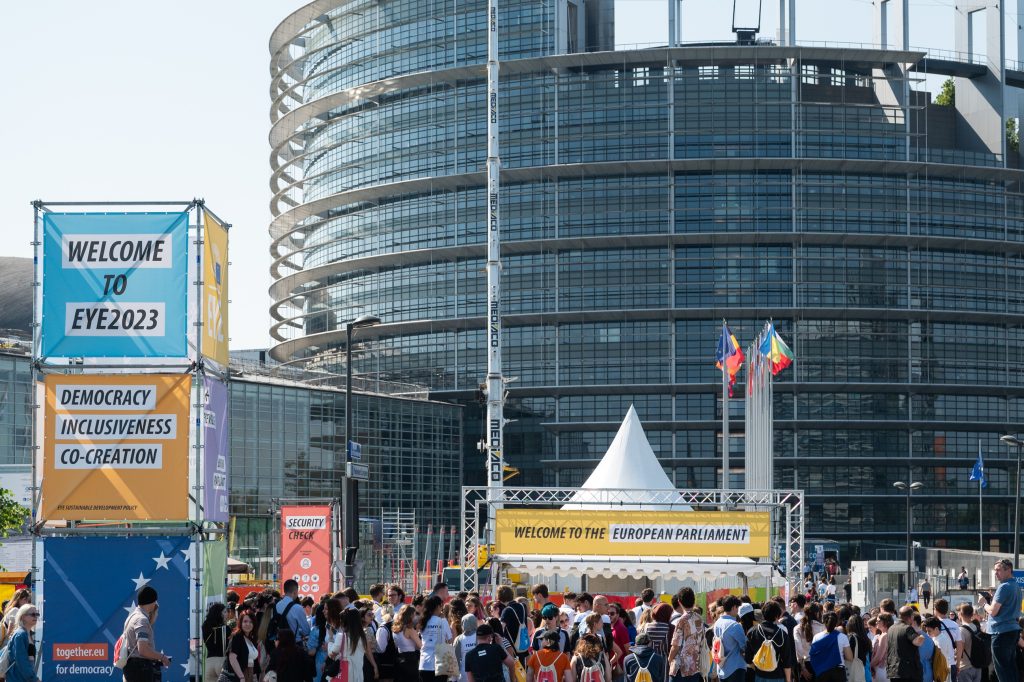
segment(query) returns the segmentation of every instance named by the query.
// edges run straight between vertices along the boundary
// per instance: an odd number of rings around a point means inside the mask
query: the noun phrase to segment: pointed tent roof
[[[663,493],[655,496],[654,491],[674,490],[675,486],[665,472],[649,444],[635,409],[631,405],[615,437],[601,461],[590,476],[563,509],[608,509],[613,508],[641,510],[690,510],[689,506],[665,504]],[[601,490],[622,490],[651,491],[646,497],[642,491],[634,498],[640,505],[624,505],[610,502]]]

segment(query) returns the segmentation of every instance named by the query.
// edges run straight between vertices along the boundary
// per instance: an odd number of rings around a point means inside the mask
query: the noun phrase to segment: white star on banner
[[[187,663],[181,663],[183,664],[179,664],[183,667],[184,671],[184,676],[188,676],[190,673],[190,665]]]
[[[187,562],[192,562],[194,555],[195,547],[195,543],[191,542],[188,547],[188,548],[184,550],[180,550],[184,557]]]
[[[124,610],[129,613],[133,612],[137,606],[135,602],[133,601],[129,607],[124,607]]]
[[[150,579],[146,579],[141,571],[140,572],[139,577],[135,579],[130,579],[135,583],[136,587],[135,586],[136,591],[140,590],[143,587],[150,582]]]
[[[161,550],[159,558],[158,556],[151,559],[156,562],[157,566],[156,569],[168,569],[168,563],[171,561],[172,557],[166,557]]]

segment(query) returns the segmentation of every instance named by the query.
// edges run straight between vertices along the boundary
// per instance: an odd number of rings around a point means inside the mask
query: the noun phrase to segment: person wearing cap
[[[568,652],[570,639],[569,632],[560,628],[558,624],[560,613],[559,607],[552,603],[546,603],[541,610],[541,626],[535,631],[532,643],[532,649],[539,652],[543,647],[541,639],[544,634],[548,632],[553,632],[558,634],[559,651]]]
[[[665,658],[653,649],[653,640],[647,631],[637,634],[636,644],[631,653],[624,658],[625,682],[636,682],[637,676],[641,668],[648,670],[652,680],[660,680],[665,678],[666,674]]]
[[[514,679],[515,659],[499,644],[494,642],[494,632],[491,626],[485,623],[479,625],[476,632],[477,646],[467,654],[465,661],[465,669],[467,677],[467,682],[503,682],[502,664],[509,670],[510,679]]]
[[[170,666],[170,658],[156,649],[153,627],[159,606],[157,590],[147,584],[137,592],[137,606],[129,615],[124,624],[122,647],[127,650],[127,663],[123,672],[125,682],[152,682],[161,678],[161,668]]]
[[[552,682],[574,682],[574,677],[569,657],[560,648],[562,642],[559,630],[545,630],[540,637],[541,648],[537,649],[529,658],[527,662],[527,682],[536,682],[542,667],[553,667],[555,671],[555,678]]]
[[[465,663],[467,655],[478,645],[477,635],[479,624],[478,620],[474,614],[467,614],[461,618],[460,624],[461,628],[461,633],[455,639],[453,643],[458,660],[461,673],[460,676],[460,682],[468,682],[468,676]]]

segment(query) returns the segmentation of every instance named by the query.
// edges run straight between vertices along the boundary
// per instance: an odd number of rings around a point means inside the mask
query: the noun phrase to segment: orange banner
[[[45,378],[45,409],[42,493],[40,520],[187,520],[188,514],[189,404],[191,375],[50,375]]]
[[[281,572],[282,580],[293,579],[298,582],[300,596],[311,596],[317,599],[322,595],[331,591],[331,506],[282,506],[281,511]]]

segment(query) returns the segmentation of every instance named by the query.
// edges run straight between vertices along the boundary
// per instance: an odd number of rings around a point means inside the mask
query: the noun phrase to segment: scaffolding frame
[[[493,514],[492,505],[519,507],[549,507],[579,502],[579,493],[585,493],[587,505],[599,505],[626,511],[643,507],[672,505],[721,511],[742,509],[750,511],[768,511],[770,515],[770,545],[773,555],[781,542],[781,553],[772,564],[787,580],[788,597],[799,590],[804,552],[804,492],[800,490],[747,490],[695,489],[685,490],[593,489],[550,487],[482,487],[464,486],[460,521],[462,530],[460,562],[461,566],[460,589],[464,591],[479,591],[481,587],[477,568],[482,546],[488,549],[487,560],[493,562],[490,548],[482,544],[482,536],[492,537],[495,529],[486,527]],[[491,593],[496,590],[500,565],[491,564]]]

